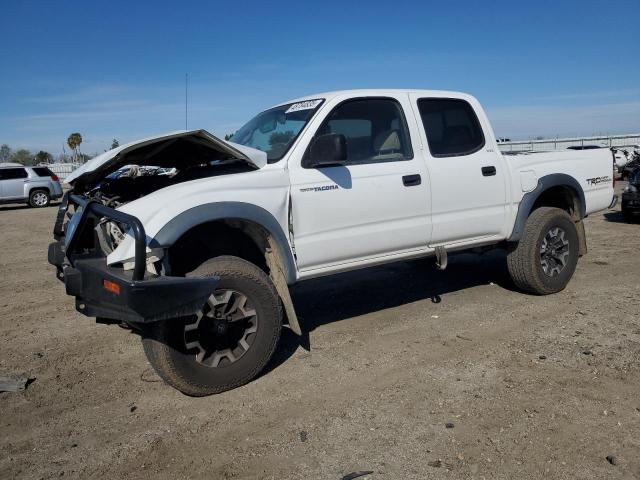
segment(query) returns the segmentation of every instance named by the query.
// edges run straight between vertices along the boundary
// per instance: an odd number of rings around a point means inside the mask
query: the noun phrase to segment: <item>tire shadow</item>
[[[635,222],[628,222],[624,217],[621,211],[612,211],[604,214],[604,218],[607,222],[618,223],[624,223],[629,224]]]
[[[285,327],[278,348],[270,363],[261,375],[266,374],[288,360],[300,346],[308,351],[312,348],[308,334],[320,326],[388,309],[410,303],[430,299],[434,304],[447,300],[447,294],[486,284],[493,283],[507,290],[516,291],[508,272],[506,264],[506,252],[498,248],[483,254],[463,253],[449,256],[449,264],[446,270],[438,271],[428,259],[402,262],[359,270],[305,281],[291,287],[291,293],[303,333],[300,337]]]
[[[7,204],[3,205],[0,205],[0,212],[5,211],[24,210],[28,209],[39,210],[39,208],[34,208],[27,204]],[[61,202],[51,202],[47,207],[43,207],[40,209],[45,209],[53,207],[58,208],[60,203]]]
[[[33,208],[28,205],[24,204],[7,204],[5,205],[0,205],[0,213],[1,211],[5,211],[22,210],[31,208]]]

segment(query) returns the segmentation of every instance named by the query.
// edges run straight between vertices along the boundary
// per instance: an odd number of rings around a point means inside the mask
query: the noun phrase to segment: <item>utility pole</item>
[[[185,130],[188,130],[188,73],[186,73],[185,76]]]

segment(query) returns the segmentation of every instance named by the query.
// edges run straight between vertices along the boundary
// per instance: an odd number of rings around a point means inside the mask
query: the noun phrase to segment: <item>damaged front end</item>
[[[76,298],[76,309],[85,315],[111,321],[120,321],[130,323],[144,323],[195,314],[218,284],[218,278],[201,279],[155,275],[147,271],[146,237],[144,228],[138,219],[81,196],[66,194],[60,207],[54,229],[55,241],[49,245],[48,260],[57,269],[57,277],[65,283],[66,293]],[[95,225],[107,219],[129,227],[129,233],[134,237],[135,245],[134,269],[130,270],[108,266],[105,253],[100,246]]]
[[[202,129],[160,136],[124,145],[92,159],[66,179],[74,189],[66,194],[59,209],[54,229],[54,242],[49,245],[48,261],[57,268],[57,277],[65,283],[67,294],[76,297],[76,309],[85,315],[109,321],[120,321],[132,324],[150,322],[195,314],[206,301],[218,282],[217,278],[200,279],[168,276],[162,270],[162,250],[155,251],[147,246],[150,242],[139,219],[118,209],[124,205],[165,187],[196,179],[254,170],[266,165],[266,154],[218,139]],[[125,241],[133,242],[135,255],[129,261],[109,265],[106,258]]]
[[[126,144],[106,152],[92,159],[66,178],[66,182],[73,186],[73,193],[85,196],[98,201],[104,205],[115,208],[166,187],[191,180],[235,173],[240,173],[262,168],[267,164],[267,158],[264,152],[222,140],[203,130],[194,130],[157,136]]]

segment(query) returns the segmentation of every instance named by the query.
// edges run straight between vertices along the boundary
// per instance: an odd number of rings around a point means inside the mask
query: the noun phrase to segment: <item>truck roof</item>
[[[384,96],[414,93],[420,95],[438,97],[461,98],[474,98],[467,93],[442,90],[414,89],[349,89],[347,90],[341,90],[324,92],[308,95],[283,102],[274,106],[278,106],[308,100],[322,98],[329,100],[337,96],[347,95],[352,97],[367,96]]]

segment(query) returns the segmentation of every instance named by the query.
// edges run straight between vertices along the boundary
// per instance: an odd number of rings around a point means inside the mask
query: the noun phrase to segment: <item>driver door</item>
[[[430,197],[428,193],[429,178],[422,157],[413,153],[421,149],[412,145],[411,138],[419,138],[415,122],[407,122],[404,112],[411,112],[407,99],[401,96],[397,98],[366,97],[333,102],[334,106],[324,118],[307,144],[311,145],[319,137],[325,135],[343,135],[346,146],[346,158],[339,166],[305,166],[304,155],[309,155],[309,149],[289,164],[291,192],[293,234],[298,266],[302,274],[322,269],[340,269],[352,263],[426,249],[430,239]]]

